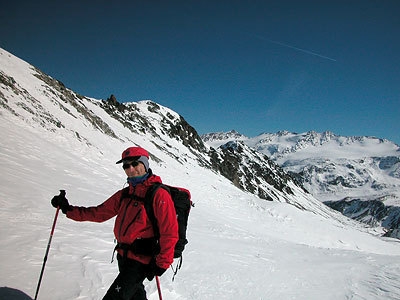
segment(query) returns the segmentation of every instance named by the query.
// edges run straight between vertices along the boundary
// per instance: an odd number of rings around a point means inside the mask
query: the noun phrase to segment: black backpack
[[[162,188],[169,192],[173,201],[177,217],[178,225],[179,237],[178,241],[175,246],[174,258],[181,258],[186,244],[188,243],[186,236],[187,227],[188,223],[188,219],[191,207],[194,207],[191,197],[190,193],[187,189],[176,187],[171,186],[160,183],[156,183],[149,187],[144,200],[144,205],[147,214],[152,223],[155,237],[158,240],[160,236],[157,221],[154,214],[153,205],[154,196],[156,192],[159,188]]]

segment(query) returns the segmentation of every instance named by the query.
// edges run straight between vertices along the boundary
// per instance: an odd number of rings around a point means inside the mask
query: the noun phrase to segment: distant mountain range
[[[312,131],[304,133],[294,133],[286,131],[282,131],[275,133],[264,133],[251,139],[233,130],[229,132],[221,132],[205,134],[201,137],[210,147],[218,148],[234,141],[242,143],[255,150],[266,155],[301,184],[307,191],[326,204],[350,217],[372,225],[381,224],[389,228],[398,228],[400,213],[400,146],[388,140],[364,136],[354,136],[348,137],[340,136],[328,131],[321,133]]]

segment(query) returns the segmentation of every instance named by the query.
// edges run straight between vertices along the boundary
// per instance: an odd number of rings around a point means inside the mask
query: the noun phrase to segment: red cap
[[[144,156],[148,158],[149,158],[149,154],[148,153],[144,148],[138,147],[129,147],[124,151],[122,152],[122,156],[121,160],[117,161],[116,164],[118,164],[122,162],[124,160],[131,157],[137,157]]]

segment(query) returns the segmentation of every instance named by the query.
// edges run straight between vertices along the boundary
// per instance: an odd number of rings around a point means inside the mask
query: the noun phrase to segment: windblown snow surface
[[[315,205],[315,211],[303,211],[290,204],[264,201],[237,189],[229,181],[208,169],[201,167],[188,149],[172,139],[169,146],[175,149],[176,155],[187,157],[183,163],[164,153],[155,145],[157,141],[148,136],[130,133],[94,104],[87,102],[87,107],[111,125],[121,139],[112,138],[91,127],[60,114],[60,120],[70,128],[75,126],[83,139],[79,139],[66,129],[51,131],[1,108],[0,113],[0,266],[0,299],[31,299],[35,293],[56,209],[50,205],[51,198],[65,188],[70,204],[86,206],[97,205],[123,187],[126,179],[120,165],[115,164],[123,150],[134,143],[143,146],[161,160],[150,160],[151,169],[169,184],[186,187],[191,190],[195,205],[190,216],[188,234],[189,243],[184,253],[182,268],[172,282],[173,270],[168,270],[161,278],[163,298],[167,300],[196,299],[200,300],[245,299],[251,300],[292,299],[400,299],[398,279],[400,275],[400,244],[398,240],[379,237],[380,232],[354,222],[334,212],[327,213]],[[38,299],[101,299],[118,273],[116,262],[110,263],[114,246],[113,219],[104,223],[74,222],[60,213],[52,241]],[[155,282],[144,281],[149,300],[159,299]],[[309,195],[298,194],[299,201],[308,201]],[[26,78],[27,74],[15,72],[14,78]]]

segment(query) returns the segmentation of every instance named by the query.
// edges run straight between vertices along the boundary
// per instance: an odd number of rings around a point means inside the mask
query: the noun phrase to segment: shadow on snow
[[[32,298],[23,292],[19,290],[7,287],[0,287],[0,300],[32,300]]]

